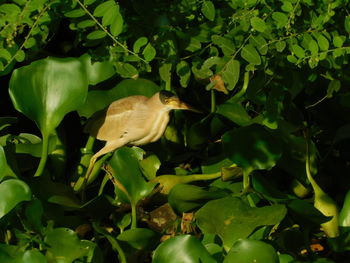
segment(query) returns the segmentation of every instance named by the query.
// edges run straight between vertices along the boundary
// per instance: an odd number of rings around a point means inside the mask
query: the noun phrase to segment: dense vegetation
[[[4,0],[0,6],[0,93],[0,262],[12,263],[129,262],[244,262],[281,263],[304,262],[348,262],[350,255],[350,78],[349,71],[350,37],[350,12],[348,0],[282,0],[278,1],[242,0],[178,0],[172,1],[150,0],[119,1],[109,0]],[[203,113],[174,111],[165,134],[158,142],[140,147],[123,147],[99,159],[86,185],[84,177],[91,155],[104,145],[83,132],[84,123],[92,114],[120,98],[137,94],[149,96],[162,89],[174,92],[184,101]]]

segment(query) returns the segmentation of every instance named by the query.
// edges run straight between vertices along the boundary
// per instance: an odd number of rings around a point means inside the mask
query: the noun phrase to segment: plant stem
[[[248,87],[249,81],[249,73],[247,70],[244,75],[244,81],[242,89],[230,99],[229,98],[229,102],[233,103],[237,103],[244,94],[245,94]]]
[[[213,89],[211,89],[211,113],[214,113],[216,109],[216,105],[215,90]]]
[[[130,204],[131,204],[131,216],[132,220],[131,225],[131,229],[133,229],[137,228],[137,218],[136,207],[136,203],[135,205],[132,201]]]
[[[42,144],[42,148],[41,157],[38,167],[34,175],[34,177],[38,177],[38,176],[42,175],[43,172],[47,161],[48,153],[49,139],[49,135],[45,134],[43,134]]]

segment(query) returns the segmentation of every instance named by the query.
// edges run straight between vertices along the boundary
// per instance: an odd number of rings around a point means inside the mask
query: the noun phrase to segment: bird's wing
[[[127,130],[128,126],[128,121],[133,113],[138,104],[146,103],[145,102],[148,98],[144,96],[133,96],[125,98],[113,102],[105,109],[95,113],[88,121],[85,127],[86,132],[100,140],[106,141],[110,141],[118,139],[122,137]]]

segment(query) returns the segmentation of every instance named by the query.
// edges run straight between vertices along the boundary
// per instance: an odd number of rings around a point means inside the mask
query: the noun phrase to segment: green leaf
[[[148,43],[148,38],[146,37],[141,37],[139,38],[135,41],[133,46],[133,50],[135,53],[139,53],[140,49]]]
[[[215,17],[215,8],[214,4],[210,1],[204,0],[201,7],[201,11],[206,18],[211,21],[214,21]]]
[[[154,179],[156,176],[156,174],[160,167],[161,163],[157,155],[153,154],[152,154],[143,159],[139,162],[142,172],[147,179],[150,180]]]
[[[237,83],[239,79],[240,73],[240,62],[237,60],[231,59],[225,66],[223,69],[221,74],[222,78],[227,85],[226,88],[229,90],[233,90]]]
[[[26,218],[28,222],[34,230],[40,233],[42,233],[42,231],[44,228],[43,224],[42,223],[43,207],[41,201],[38,199],[33,199],[26,207],[25,212]]]
[[[280,140],[261,125],[254,124],[249,126],[238,128],[225,133],[222,138],[223,148],[228,158],[229,158],[240,167],[244,169],[269,169],[273,167],[280,158],[282,154],[282,146]]]
[[[20,203],[24,201],[28,201],[32,199],[32,194],[30,189],[28,185],[23,181],[16,179],[9,179],[0,183],[0,191],[1,195],[0,204],[0,218],[1,218],[9,212],[16,206]]]
[[[180,78],[180,85],[183,87],[187,87],[191,76],[191,70],[189,65],[185,60],[181,60],[177,65],[176,68],[176,72],[177,74]]]
[[[313,38],[312,40],[308,42],[308,48],[310,51],[312,55],[317,55],[319,50],[319,47],[317,43]]]
[[[282,52],[286,46],[286,42],[284,41],[277,41],[275,47],[276,45],[276,49],[278,52]]]
[[[155,49],[152,45],[151,43],[148,43],[144,49],[142,53],[144,57],[147,62],[151,61],[155,58],[156,54],[156,50]]]
[[[217,113],[222,115],[229,119],[240,126],[246,126],[250,124],[251,124],[251,119],[250,117],[242,105],[238,103],[226,103],[219,105],[217,109]]]
[[[254,46],[250,44],[248,44],[244,46],[241,52],[241,55],[243,59],[244,59],[251,64],[255,65],[259,65],[261,64],[261,60],[260,56]]]
[[[107,34],[103,31],[101,30],[98,30],[94,31],[90,33],[87,35],[87,39],[92,40],[100,39],[105,37],[106,35]]]
[[[82,62],[86,69],[86,76],[88,77],[88,81],[90,85],[95,85],[108,79],[113,76],[116,72],[112,61],[92,61],[91,56],[87,54],[85,54],[80,57],[80,59]]]
[[[137,204],[140,200],[148,195],[153,189],[155,185],[154,183],[146,182],[142,175],[139,166],[139,162],[135,151],[136,150],[128,147],[123,147],[116,150],[113,155],[109,162],[110,165],[113,171],[113,177],[117,180],[118,184],[117,186],[126,196],[128,200],[131,204]]]
[[[333,38],[333,42],[334,46],[338,48],[343,46],[344,40],[347,38],[340,36],[336,36]]]
[[[284,12],[289,13],[293,11],[293,7],[292,3],[288,1],[284,1],[282,6],[281,7],[281,8]]]
[[[288,16],[281,12],[273,12],[272,15],[273,20],[275,20],[277,28],[282,28],[286,26],[288,22]]]
[[[288,210],[282,205],[276,205],[260,207],[260,208],[250,206],[240,199],[236,197],[226,197],[221,199],[210,201],[199,209],[196,213],[195,216],[197,220],[197,224],[204,234],[215,234],[219,236],[223,242],[223,246],[227,252],[238,239],[248,237],[258,226],[274,225],[280,222],[285,216]]]
[[[123,30],[123,25],[124,21],[122,15],[120,14],[119,5],[117,5],[112,9],[113,11],[113,15],[110,27],[110,31],[113,36],[118,36]]]
[[[185,184],[176,184],[171,190],[168,197],[168,201],[172,208],[180,214],[184,212],[188,212],[196,208],[200,207],[207,202],[211,200],[221,198],[227,195],[227,193],[220,191],[207,191],[198,186],[191,185]]]
[[[209,253],[199,240],[194,237],[190,235],[182,235],[171,238],[160,244],[154,252],[153,257],[152,263],[165,263],[163,262],[172,263],[192,263],[196,262],[215,263],[216,261],[211,257]],[[173,252],[176,251],[176,253]]]
[[[48,246],[47,251],[47,256],[54,258],[56,262],[63,263],[71,263],[75,260],[87,255],[89,252],[95,248],[95,244],[92,242],[84,240],[79,240],[77,234],[72,230],[68,228],[62,228],[57,228],[47,231],[44,241]]]
[[[36,122],[43,135],[49,135],[58,125],[66,114],[76,109],[84,103],[87,93],[87,89],[88,83],[85,68],[79,59],[71,58],[54,58],[51,57],[36,61],[27,66],[15,69],[11,77],[9,90],[11,99],[16,109],[21,112],[32,120]]]
[[[346,16],[344,20],[344,27],[347,32],[350,33],[350,16]]]
[[[159,236],[153,231],[147,228],[137,228],[133,229],[129,229],[125,231],[124,231],[117,236],[117,239],[124,242],[128,244],[132,247],[139,250],[151,249],[155,247],[159,239]]]
[[[328,98],[332,98],[333,97],[333,93],[335,93],[339,91],[341,87],[341,82],[339,80],[335,79],[334,79],[332,80],[331,80],[328,86],[327,91],[327,96]]]
[[[258,17],[254,17],[250,19],[251,26],[257,31],[260,32],[264,32],[266,29],[266,25],[264,20]]]
[[[303,58],[305,57],[305,53],[304,49],[303,49],[298,45],[296,44],[291,46],[291,50],[297,57],[302,59]]]
[[[69,18],[76,18],[84,16],[86,14],[84,10],[79,8],[79,9],[74,10],[64,13],[65,16]]]
[[[34,249],[24,251],[23,252],[21,247],[10,245],[4,244],[0,244],[0,262],[13,263],[47,263],[47,261],[44,255],[39,252],[38,250]]]
[[[211,35],[211,41],[212,39],[213,43],[220,47],[225,56],[229,56],[233,54],[235,51],[235,46],[233,41],[229,38],[217,35],[213,35],[212,37]]]
[[[3,58],[8,61],[10,60],[12,56],[10,52],[6,49],[4,48],[0,48],[0,58]]]
[[[7,162],[5,153],[3,148],[0,144],[0,183],[4,178],[9,177],[16,177],[16,176],[8,165]]]
[[[344,227],[350,227],[350,191],[349,189],[344,199],[343,207],[342,208],[339,214],[339,226]]]
[[[232,262],[239,263],[246,263],[250,262],[259,263],[267,263],[265,262],[274,263],[280,263],[279,258],[275,249],[271,245],[266,243],[262,241],[251,239],[239,239],[232,247],[225,258],[224,263],[228,263]]]
[[[97,17],[102,17],[112,8],[116,5],[115,2],[116,1],[110,0],[105,2],[104,2],[98,5],[95,9],[93,13],[94,16]]]
[[[89,20],[84,20],[78,23],[77,26],[79,28],[84,29],[86,28],[95,26],[96,24],[94,20],[88,19]]]
[[[323,51],[327,51],[329,47],[329,42],[322,34],[318,34],[317,39],[318,44],[321,50]]]
[[[134,78],[138,76],[138,72],[136,68],[132,65],[130,63],[118,62],[116,63],[115,64],[116,71],[121,77],[126,78]]]

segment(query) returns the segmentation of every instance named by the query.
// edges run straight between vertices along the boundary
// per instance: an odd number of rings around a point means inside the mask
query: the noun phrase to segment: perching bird
[[[163,134],[169,121],[169,111],[176,109],[197,111],[186,104],[180,101],[178,97],[172,93],[167,91],[161,91],[156,93],[150,98],[140,95],[123,98],[113,102],[105,110],[95,113],[88,121],[84,130],[98,139],[106,142],[105,146],[92,156],[86,175],[87,179],[96,161],[100,156],[113,151],[125,145],[142,145],[157,141]]]

